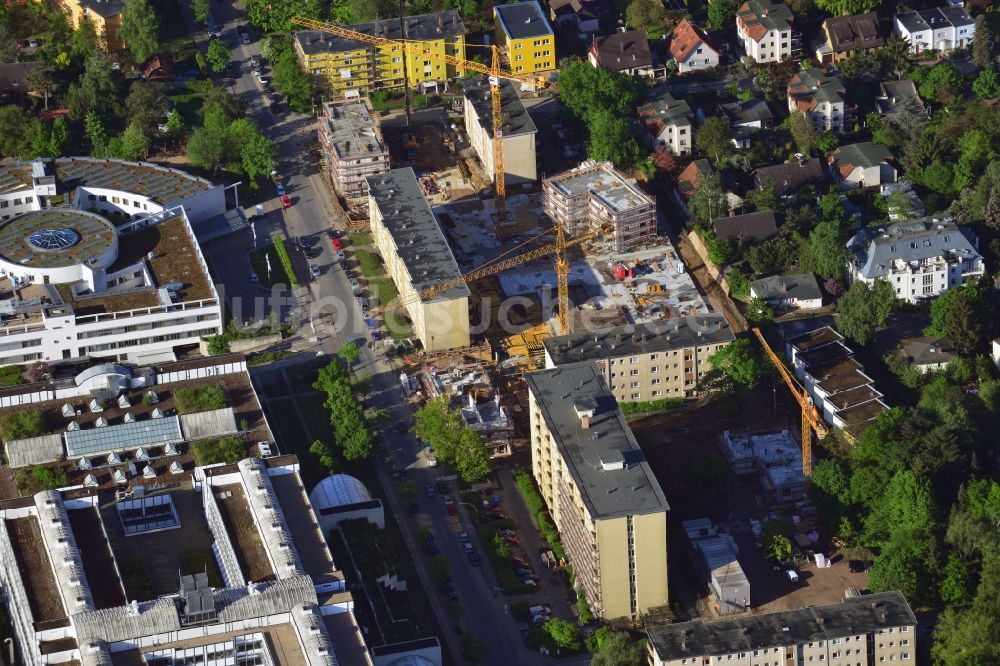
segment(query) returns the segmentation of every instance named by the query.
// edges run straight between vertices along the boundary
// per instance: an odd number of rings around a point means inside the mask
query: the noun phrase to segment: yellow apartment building
[[[667,568],[667,501],[600,371],[593,362],[581,362],[527,374],[533,476],[549,508],[580,586],[595,616],[606,618],[636,618],[668,603]]]
[[[426,352],[470,346],[469,306],[469,289],[464,283],[443,292],[428,300],[419,295],[423,290],[461,276],[461,272],[429,205],[423,195],[412,168],[406,167],[366,177],[369,199],[369,218],[374,243],[385,263],[387,273],[393,280],[413,326],[414,335],[419,338]]]
[[[556,57],[554,32],[537,0],[494,6],[494,15],[496,22],[496,38],[498,45],[505,47],[511,70],[517,73],[531,73],[552,71],[556,69]]]
[[[121,15],[125,4],[123,0],[59,0],[59,5],[68,16],[73,30],[78,29],[83,20],[90,20],[93,24],[98,37],[104,48],[110,51],[122,49],[124,45],[118,36],[118,31],[121,25]]]
[[[377,46],[316,31],[307,30],[295,32],[293,41],[296,54],[303,69],[310,77],[315,89],[332,98],[365,96],[375,91],[403,88],[404,82],[404,65],[409,85],[419,90],[430,92],[443,89],[449,80],[464,75],[464,70],[434,58],[405,55],[399,45]],[[406,17],[403,24],[396,18],[344,27],[366,34],[391,39],[403,39],[420,42],[420,46],[433,54],[466,58],[466,28],[457,11],[451,11]]]

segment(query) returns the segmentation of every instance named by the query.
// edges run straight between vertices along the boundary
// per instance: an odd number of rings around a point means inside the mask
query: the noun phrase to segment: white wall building
[[[936,296],[967,281],[978,279],[985,271],[983,258],[976,248],[976,241],[964,227],[960,228],[948,218],[924,218],[905,222],[895,223],[883,229],[864,229],[847,243],[851,254],[848,264],[848,276],[851,281],[861,280],[871,284],[878,279],[886,279],[893,285],[897,298],[912,303]]]
[[[796,73],[789,81],[787,88],[788,112],[802,111],[811,121],[814,128],[817,132],[831,131],[842,134],[845,130],[846,105],[845,98],[845,87],[837,77],[824,75],[819,69],[811,68]]]
[[[505,184],[509,186],[537,181],[536,150],[536,139],[537,129],[529,114],[522,104],[512,83],[502,79],[500,86],[503,114],[502,134]],[[491,88],[487,79],[464,79],[464,119],[465,129],[485,171],[494,182],[496,177],[493,153],[494,141]]]
[[[720,60],[720,54],[709,42],[705,34],[685,18],[675,28],[671,36],[669,51],[677,64],[679,73],[684,73],[712,68],[718,65]]]
[[[780,62],[790,58],[793,50],[792,25],[793,17],[791,11],[783,3],[774,3],[769,0],[748,0],[739,9],[736,14],[737,34],[746,54],[758,63]]]
[[[893,22],[893,32],[907,40],[912,53],[917,54],[929,49],[943,51],[969,47],[973,40],[975,29],[975,22],[961,6],[950,6],[919,11],[912,11],[897,15]]]
[[[226,213],[225,188],[175,170],[147,164],[85,158],[70,158],[45,161],[0,163],[0,365],[93,356],[140,363],[175,359],[174,348],[221,332],[223,324],[222,306],[195,236],[198,226]]]
[[[655,142],[666,146],[674,155],[683,156],[690,154],[693,144],[693,128],[692,121],[693,113],[688,102],[682,99],[674,99],[668,92],[664,92],[655,99],[636,110],[646,129],[653,137]]]

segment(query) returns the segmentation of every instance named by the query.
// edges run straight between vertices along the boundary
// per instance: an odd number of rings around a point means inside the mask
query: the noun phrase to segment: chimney
[[[580,419],[581,429],[589,429],[589,416],[585,414],[581,414]]]

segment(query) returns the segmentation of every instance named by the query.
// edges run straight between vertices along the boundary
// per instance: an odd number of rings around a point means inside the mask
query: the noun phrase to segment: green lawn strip
[[[295,273],[289,253],[288,246],[289,240],[274,236],[272,240],[276,239],[281,242],[275,242],[273,246],[289,280],[288,284],[292,287],[297,287],[300,283]]]
[[[271,288],[275,285],[293,286],[284,264],[280,256],[280,252],[275,244],[270,244],[253,250],[250,254],[250,261],[252,269],[258,276],[261,285],[267,288]],[[268,273],[265,254],[269,255],[271,271]]]
[[[369,299],[375,303],[384,307],[398,298],[398,290],[390,278],[377,278],[369,280],[368,285]]]
[[[354,253],[355,258],[363,275],[368,278],[377,277],[384,274],[384,270],[381,262],[374,253],[367,250],[355,248]]]
[[[361,247],[373,245],[373,237],[371,232],[365,231],[366,232],[357,233],[350,236],[345,236],[343,240],[348,244],[357,247]]]
[[[210,548],[203,548],[184,551],[181,555],[183,563],[183,570],[184,574],[207,573],[209,585],[214,588],[224,588],[224,583],[213,553]]]

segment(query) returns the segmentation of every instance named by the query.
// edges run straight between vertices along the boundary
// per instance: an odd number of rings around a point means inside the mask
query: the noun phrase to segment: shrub
[[[284,242],[279,238],[274,241],[274,247],[284,270],[289,280],[289,286],[293,288],[298,287],[300,283],[293,269],[291,260]]]
[[[13,413],[0,418],[0,437],[6,441],[40,436],[46,434],[48,428],[43,413],[38,410],[26,410]]]
[[[625,414],[645,413],[665,410],[683,406],[684,402],[684,398],[665,398],[663,399],[641,402],[628,402],[620,403],[620,409]]]
[[[177,390],[174,394],[177,410],[181,414],[226,408],[227,404],[226,394],[222,388],[217,386],[205,386],[194,388],[184,388]]]
[[[22,367],[15,365],[6,366],[0,367],[0,387],[6,387],[18,385],[25,383]]]
[[[18,470],[15,476],[16,483],[21,490],[28,493],[34,493],[44,490],[55,490],[69,485],[69,477],[62,468],[51,468],[39,465],[29,468],[22,468]]]
[[[193,443],[191,447],[196,465],[201,466],[223,463],[235,463],[245,457],[245,449],[243,441],[237,437],[228,437],[219,439],[205,440]]]
[[[209,338],[207,345],[207,353],[212,356],[217,355],[221,355],[230,353],[230,345],[228,340],[225,335],[216,335]]]

